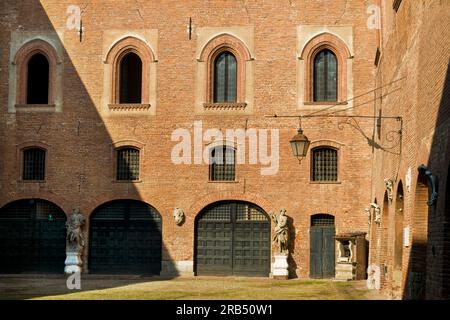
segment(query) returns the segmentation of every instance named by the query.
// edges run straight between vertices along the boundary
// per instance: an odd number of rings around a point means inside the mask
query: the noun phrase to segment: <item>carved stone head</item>
[[[175,222],[179,226],[183,224],[185,220],[185,215],[182,209],[178,208],[175,208],[173,214]]]

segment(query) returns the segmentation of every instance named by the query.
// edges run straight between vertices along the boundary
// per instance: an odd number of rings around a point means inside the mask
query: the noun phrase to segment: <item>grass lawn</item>
[[[206,299],[241,300],[255,299],[298,300],[328,300],[383,299],[376,291],[366,290],[365,281],[340,282],[329,280],[303,280],[295,279],[284,281],[265,278],[217,277],[194,277],[167,279],[156,277],[151,278],[102,276],[92,276],[88,275],[81,278],[81,290],[68,290],[66,286],[66,278],[61,276],[28,276],[0,276],[0,299],[100,299],[137,299],[160,300],[169,299],[173,300],[182,299],[191,300]]]

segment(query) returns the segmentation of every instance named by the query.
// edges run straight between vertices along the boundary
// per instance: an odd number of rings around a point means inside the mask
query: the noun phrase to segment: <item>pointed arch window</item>
[[[214,85],[213,102],[216,103],[229,102],[234,103],[237,99],[237,63],[236,58],[230,51],[225,51],[218,55],[214,61]]]
[[[49,88],[49,63],[47,59],[44,55],[40,53],[36,53],[29,59],[27,67],[27,104],[48,104]]]
[[[330,50],[326,49],[321,51],[315,56],[314,61],[314,90],[313,94],[314,102],[333,101],[337,101],[338,97],[338,68],[336,55]]]
[[[141,96],[142,88],[142,62],[140,58],[137,54],[133,52],[129,52],[121,59],[120,64],[120,71],[119,87],[120,85],[119,102],[122,103],[136,103],[140,104],[142,100]]]

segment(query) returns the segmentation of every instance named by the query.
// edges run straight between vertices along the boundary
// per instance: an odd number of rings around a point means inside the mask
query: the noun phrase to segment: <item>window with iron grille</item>
[[[315,227],[319,226],[323,227],[328,226],[334,226],[335,222],[335,220],[334,216],[327,214],[316,214],[312,216],[311,217],[311,226],[315,226]]]
[[[139,180],[139,150],[134,148],[124,148],[117,150],[117,180],[126,180],[130,181]]]
[[[30,148],[23,151],[23,180],[45,180],[45,158],[46,150],[39,148]]]
[[[211,181],[235,181],[235,150],[231,148],[223,146],[212,148],[210,155],[210,168],[209,177]]]
[[[337,181],[338,179],[337,175],[338,167],[337,150],[332,148],[314,148],[312,154],[312,181],[321,181],[325,182],[330,181]]]

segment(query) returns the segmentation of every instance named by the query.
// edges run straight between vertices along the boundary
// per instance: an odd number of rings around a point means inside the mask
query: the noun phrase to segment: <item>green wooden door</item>
[[[66,230],[65,225],[66,217],[64,212],[58,207],[52,203],[43,200],[35,199],[28,199],[13,202],[7,205],[0,210],[0,273],[27,273],[31,272],[54,273],[63,273],[64,269],[64,263],[66,256]]]
[[[270,223],[264,212],[256,206],[248,203],[227,201],[214,204],[205,209],[199,216],[196,222],[196,260],[196,275],[235,275],[258,276],[268,276],[270,272]]]
[[[334,238],[335,234],[334,221],[334,217],[329,215],[316,215],[312,217],[312,223],[310,231],[310,278],[331,278],[335,276],[335,242]]]
[[[162,238],[161,233],[161,218],[157,210],[145,203],[133,200],[118,200],[106,204],[95,210],[91,217],[91,223],[89,261],[89,270],[92,273],[119,274],[159,274],[161,270]]]

